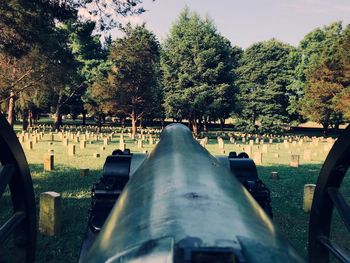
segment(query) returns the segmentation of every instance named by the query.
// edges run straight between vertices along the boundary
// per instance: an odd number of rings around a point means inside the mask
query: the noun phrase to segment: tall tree
[[[288,113],[294,117],[292,118],[299,122],[306,121],[302,118],[306,117],[302,114],[300,114],[302,110],[302,105],[301,101],[304,96],[307,83],[307,74],[310,69],[314,68],[325,47],[330,48],[342,32],[342,22],[336,22],[322,28],[317,28],[306,35],[300,43],[297,50],[294,52],[292,57],[297,65],[293,74],[291,83],[288,87],[290,104],[288,108]]]
[[[333,32],[329,40],[322,45],[321,52],[318,57],[314,59],[313,66],[309,68],[306,74],[307,84],[305,90],[305,96],[302,102],[302,108],[301,113],[308,119],[322,124],[324,131],[324,135],[327,136],[329,126],[333,125],[336,129],[342,121],[344,112],[347,116],[348,108],[345,104],[350,84],[350,58],[349,54],[350,50],[350,25],[344,30],[338,27],[333,27]]]
[[[137,132],[136,121],[141,119],[146,113],[152,111],[151,107],[156,99],[155,96],[157,93],[158,86],[159,56],[159,43],[154,34],[146,29],[145,25],[133,27],[130,24],[126,26],[125,36],[114,41],[111,45],[108,58],[111,64],[111,68],[107,80],[103,78],[94,85],[93,85],[91,94],[105,105],[108,110],[114,112],[121,112],[131,118],[133,135]]]
[[[240,118],[245,122],[247,131],[256,131],[256,127],[259,127],[261,132],[271,132],[280,131],[289,121],[289,116],[287,111],[288,105],[287,87],[290,83],[293,70],[293,66],[290,62],[290,55],[295,49],[291,46],[273,39],[271,40],[257,43],[245,50],[241,62],[241,66],[236,70],[239,77],[237,84],[240,89],[240,98],[241,106]]]
[[[164,98],[164,105],[167,116],[177,119],[188,119],[193,129],[194,135],[198,134],[200,124],[205,115],[215,115],[215,118],[224,119],[228,112],[233,110],[234,91],[233,82],[233,62],[230,42],[219,34],[212,21],[208,19],[202,19],[196,13],[191,14],[187,8],[180,14],[178,20],[171,30],[168,38],[164,43],[161,62],[163,74]]]

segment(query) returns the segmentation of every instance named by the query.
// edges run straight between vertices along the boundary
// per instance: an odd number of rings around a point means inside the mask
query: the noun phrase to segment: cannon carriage
[[[157,146],[149,155],[133,154],[127,151],[117,151],[107,158],[100,181],[92,187],[92,203],[86,235],[79,261],[84,262],[285,262],[303,262],[303,260],[274,226],[271,220],[272,215],[269,200],[269,191],[257,176],[255,165],[246,155],[231,154],[227,157],[213,157],[193,139],[191,132],[186,126],[176,124],[166,127]],[[1,189],[9,185],[15,214],[0,228],[0,241],[5,241],[10,233],[14,233],[16,248],[19,256],[16,262],[34,262],[36,226],[34,196],[28,167],[23,153],[14,133],[1,115],[1,149],[0,160],[2,169],[0,181]],[[333,206],[338,210],[347,227],[349,223],[349,208],[338,190],[350,163],[350,128],[338,139],[326,160],[319,177],[310,218],[309,250],[310,262],[328,262],[330,252],[342,262],[350,262],[349,258],[344,250],[336,245],[329,237]]]

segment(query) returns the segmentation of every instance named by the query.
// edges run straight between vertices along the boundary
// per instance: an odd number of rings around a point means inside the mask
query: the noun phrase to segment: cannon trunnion
[[[86,241],[91,240],[83,245],[80,262],[281,262],[303,262],[287,241],[278,233],[268,216],[247,190],[257,193],[255,197],[259,203],[269,204],[269,191],[257,177],[255,165],[246,160],[237,159],[235,164],[234,154],[224,160],[219,161],[211,155],[194,140],[187,126],[177,124],[167,126],[161,136],[161,140],[151,154],[133,165],[133,156],[127,152],[121,152],[107,159],[100,182],[95,185],[92,192],[92,207]],[[96,208],[104,194],[108,195],[107,201],[118,199],[100,231],[97,222]],[[248,180],[243,179],[242,169],[234,168],[239,161],[244,162],[249,173]],[[228,167],[237,175],[237,180]],[[112,194],[107,193],[111,190]]]

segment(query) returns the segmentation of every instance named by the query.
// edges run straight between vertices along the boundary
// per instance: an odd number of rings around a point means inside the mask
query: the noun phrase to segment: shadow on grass
[[[38,234],[37,251],[37,258],[36,262],[77,262],[87,223],[88,209],[90,205],[90,192],[92,184],[98,180],[100,176],[100,170],[90,170],[89,177],[80,177],[80,170],[59,165],[55,167],[55,171],[51,172],[43,172],[43,166],[34,164],[30,166],[36,198],[37,210],[37,215],[39,212],[39,203],[40,193],[47,191],[55,191],[62,194],[62,219],[63,223],[60,235],[54,237],[50,237]],[[303,188],[306,183],[316,183],[321,168],[321,164],[310,164],[308,165],[302,165],[298,168],[294,168],[284,165],[258,166],[258,172],[260,177],[271,191],[272,204],[274,216],[273,220],[275,224],[280,230],[290,241],[302,257],[307,258],[307,246],[309,214],[305,213],[302,208],[303,204]],[[280,180],[272,179],[270,175],[273,170],[279,172]],[[344,184],[350,185],[348,176]],[[341,235],[345,232],[337,231],[335,235]]]
[[[274,217],[273,221],[281,231],[293,245],[301,256],[307,259],[308,234],[309,214],[303,211],[303,189],[305,184],[316,183],[321,168],[321,164],[308,164],[306,165],[301,165],[297,168],[295,168],[285,165],[258,166],[258,173],[263,182],[267,185],[271,192],[272,205]],[[278,171],[280,179],[278,180],[271,178],[271,172]]]
[[[55,170],[51,172],[43,172],[43,165],[31,164],[30,167],[32,177],[36,201],[38,221],[39,219],[39,205],[40,193],[48,191],[54,191],[60,193],[62,197],[62,229],[58,236],[51,237],[42,235],[38,231],[36,258],[36,262],[77,262],[81,245],[87,224],[88,214],[91,199],[90,196],[92,184],[96,182],[100,176],[100,171],[90,169],[89,176],[85,177],[80,177],[80,169],[76,169],[59,165],[55,166]]]

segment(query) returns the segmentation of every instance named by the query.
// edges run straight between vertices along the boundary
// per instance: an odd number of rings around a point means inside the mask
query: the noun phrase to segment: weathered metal
[[[260,179],[257,172],[256,166],[253,160],[249,158],[247,154],[243,152],[237,155],[237,152],[230,152],[228,156],[216,156],[220,163],[225,166],[229,168],[233,174],[248,191],[258,203],[271,218],[273,217],[272,209],[271,205],[270,190],[266,186]]]
[[[8,123],[4,116],[0,112],[0,198],[9,185],[13,208],[13,214],[0,228],[0,243],[4,242],[12,233],[14,238],[14,249],[11,262],[34,262],[36,238],[36,211],[34,193],[28,164],[21,146],[12,128]]]
[[[303,262],[285,238],[281,236],[267,215],[238,180],[234,177],[229,169],[221,164],[194,140],[190,131],[185,125],[168,125],[161,135],[161,139],[156,147],[130,178],[91,249],[80,262],[235,262]]]
[[[329,251],[341,262],[350,262],[350,256],[346,251],[346,249],[342,248],[330,239],[330,233],[332,220],[333,206],[335,206],[348,231],[350,230],[350,209],[339,189],[350,165],[350,127],[349,125],[340,137],[336,141],[328,155],[319,175],[314,195],[309,224],[309,261],[312,263],[325,263],[329,262]]]

